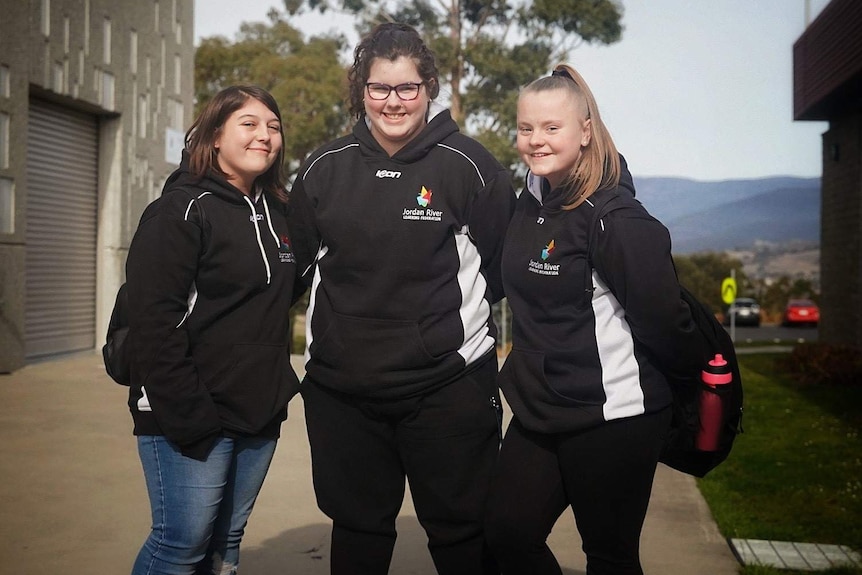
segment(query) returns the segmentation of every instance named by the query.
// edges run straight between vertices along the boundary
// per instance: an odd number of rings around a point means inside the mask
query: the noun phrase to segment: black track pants
[[[659,452],[670,422],[671,413],[669,408],[657,413],[608,422],[597,427],[575,433],[548,435],[525,430],[515,418],[507,430],[494,478],[486,516],[486,535],[503,573],[509,575],[560,575],[561,568],[545,542],[554,524],[568,505],[572,507],[587,559],[587,575],[642,575],[639,557],[639,540],[648,505]]]
[[[485,507],[492,472],[499,448],[499,397],[495,383],[496,362],[493,357],[482,366],[442,388],[424,396],[402,400],[374,400],[341,394],[305,379],[302,390],[311,449],[314,486],[319,508],[333,520],[331,566],[332,575],[385,575],[388,571],[396,536],[395,521],[403,501],[406,475],[409,481],[417,516],[428,536],[428,546],[439,575],[477,575],[498,573],[484,539],[482,513]]]

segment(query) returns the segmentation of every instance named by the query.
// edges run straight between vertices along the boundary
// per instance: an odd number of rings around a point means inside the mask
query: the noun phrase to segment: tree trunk
[[[450,24],[450,39],[455,57],[450,72],[451,84],[450,82],[451,94],[450,112],[454,121],[460,125],[464,118],[460,88],[463,70],[463,56],[461,40],[462,29],[461,14],[461,5],[460,0],[453,0],[450,6],[449,18]]]

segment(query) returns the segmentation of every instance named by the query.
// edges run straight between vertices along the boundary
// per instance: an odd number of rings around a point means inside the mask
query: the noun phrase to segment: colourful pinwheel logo
[[[429,206],[431,202],[432,191],[422,186],[420,193],[417,197],[417,201],[418,205],[424,208]]]
[[[542,260],[547,260],[551,253],[554,251],[555,247],[554,240],[551,240],[547,246],[542,250],[541,256]]]

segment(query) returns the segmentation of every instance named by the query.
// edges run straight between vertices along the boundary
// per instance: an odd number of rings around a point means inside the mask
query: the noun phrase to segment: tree
[[[760,279],[755,282],[756,296],[766,316],[772,321],[778,321],[781,317],[789,299],[798,298],[811,299],[817,302],[819,298],[819,294],[810,280],[801,278],[793,279],[787,276],[781,276],[775,279],[768,281]]]
[[[674,256],[674,260],[680,282],[717,313],[725,311],[728,306],[721,300],[720,287],[723,279],[734,273],[737,283],[737,297],[750,297],[756,299],[760,305],[765,321],[778,322],[789,298],[808,298],[818,302],[819,295],[809,279],[794,279],[784,276],[769,281],[762,279],[753,280],[744,273],[742,261],[723,253],[705,252],[695,254]]]
[[[684,285],[700,300],[711,307],[715,313],[724,311],[726,307],[721,298],[721,286],[723,279],[730,276],[733,269],[738,287],[737,291],[739,298],[754,294],[754,287],[743,271],[743,265],[741,261],[724,253],[707,252],[688,255],[674,255],[674,260],[680,282]]]
[[[381,21],[397,21],[411,24],[419,30],[437,57],[442,80],[441,93],[448,93],[453,118],[486,145],[504,165],[514,168],[518,162],[514,148],[517,89],[535,78],[548,73],[552,65],[564,59],[581,42],[609,44],[620,40],[622,8],[618,0],[523,0],[514,3],[498,0],[284,0],[286,11],[292,15],[310,10],[347,12],[358,18],[357,30],[362,33]]]
[[[289,174],[295,172],[308,154],[324,143],[342,134],[350,123],[346,108],[346,71],[338,57],[347,42],[343,37],[313,37],[306,41],[297,29],[289,25],[278,11],[272,10],[269,14],[270,23],[242,23],[236,43],[219,36],[203,39],[195,54],[195,87],[197,112],[220,90],[231,85],[249,83],[258,85],[268,90],[278,102],[283,121],[286,168]],[[292,306],[290,313],[291,333],[297,316],[307,305],[307,294],[299,304]],[[299,338],[295,352],[301,353],[303,339]]]
[[[301,33],[287,22],[277,10],[271,10],[269,14],[270,23],[242,23],[236,43],[219,36],[202,39],[195,55],[195,88],[197,111],[220,90],[230,85],[246,83],[256,84],[270,91],[278,103],[282,113],[285,136],[285,154],[288,172],[293,172],[307,155],[321,144],[343,133],[349,122],[345,108],[346,94],[346,72],[338,57],[347,42],[343,37],[313,37],[305,41]]]

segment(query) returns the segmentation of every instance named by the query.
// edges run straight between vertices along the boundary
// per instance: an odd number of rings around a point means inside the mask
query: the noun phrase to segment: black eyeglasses
[[[407,101],[415,100],[418,96],[420,89],[423,83],[408,82],[393,86],[383,83],[369,82],[365,85],[369,97],[373,100],[386,100],[389,96],[393,89],[400,100]]]

